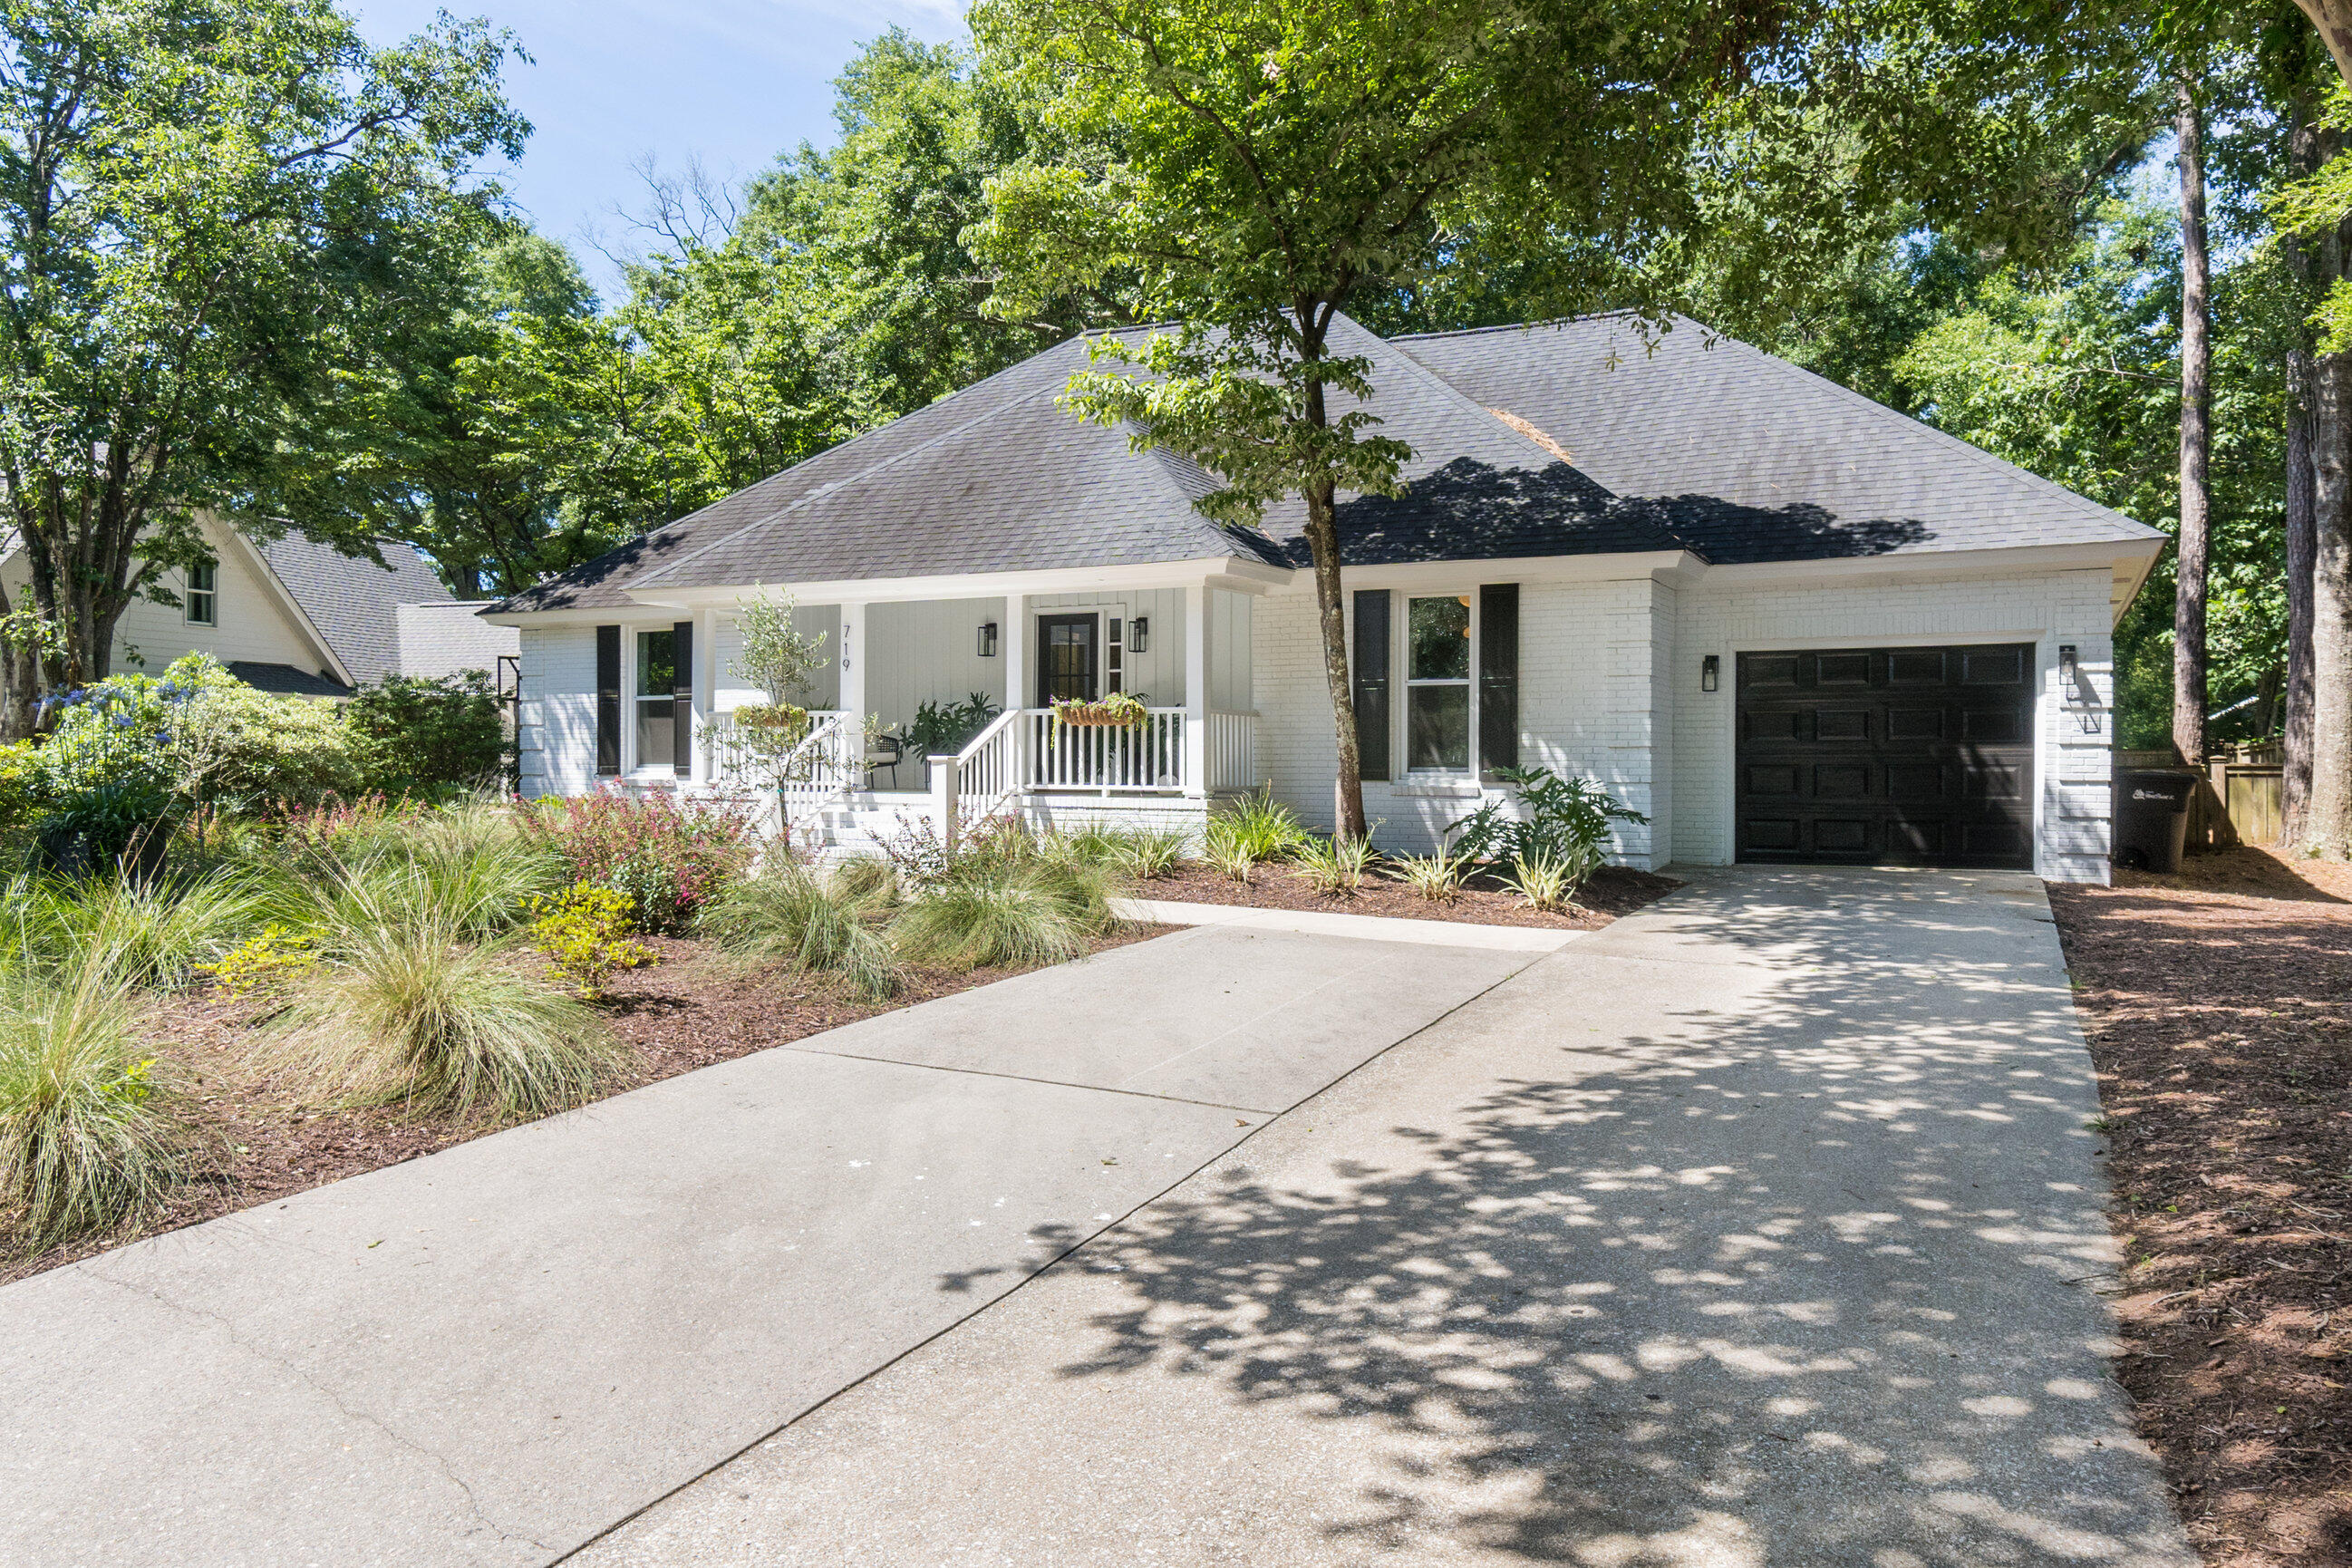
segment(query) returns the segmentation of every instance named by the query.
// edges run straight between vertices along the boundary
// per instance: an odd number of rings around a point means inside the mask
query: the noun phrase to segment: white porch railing
[[[1028,788],[1044,790],[1138,791],[1180,792],[1185,790],[1185,714],[1182,709],[1148,708],[1143,721],[1132,726],[1077,726],[1060,723],[1050,710],[1024,710],[1025,750],[1030,763]]]
[[[795,821],[862,785],[863,732],[847,713],[837,710],[811,710],[809,729],[788,748],[778,749],[771,734],[738,727],[730,714],[713,715],[704,731],[712,784],[773,797],[779,812],[778,830],[789,837]]]
[[[1254,790],[1258,780],[1255,749],[1257,714],[1212,710],[1206,716],[1207,738],[1206,754],[1207,789],[1213,793]]]
[[[1024,786],[1020,751],[1022,712],[1017,710],[1002,713],[960,751],[952,763],[957,798],[963,816],[975,820],[993,815]]]

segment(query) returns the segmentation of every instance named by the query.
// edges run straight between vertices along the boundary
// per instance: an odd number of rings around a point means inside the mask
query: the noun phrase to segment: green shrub
[[[755,849],[748,809],[702,805],[683,808],[665,795],[636,797],[602,791],[590,796],[541,800],[525,820],[567,865],[571,881],[593,883],[631,898],[645,930],[667,934],[685,929],[704,904],[749,867]]]
[[[1448,826],[1455,852],[1480,863],[1507,864],[1545,857],[1587,868],[1575,878],[1580,882],[1600,863],[1615,821],[1646,825],[1647,816],[1624,806],[1594,782],[1585,779],[1562,780],[1546,768],[1497,769],[1497,776],[1517,790],[1525,816],[1516,819],[1505,816],[1500,803],[1491,801]]]
[[[612,1077],[625,1058],[602,1018],[588,1005],[516,968],[499,947],[462,945],[459,933],[445,924],[385,921],[345,932],[331,956],[302,983],[275,1026],[281,1056],[320,1091],[349,1103],[392,1103],[463,1117],[536,1115],[584,1103]]]
[[[1515,860],[1511,876],[1504,879],[1504,887],[1520,897],[1528,905],[1541,910],[1558,910],[1564,907],[1597,859],[1597,851],[1582,851],[1589,858],[1580,863],[1568,857],[1539,851]]]
[[[1221,806],[1211,816],[1209,826],[1213,850],[1216,843],[1221,841],[1229,858],[1244,855],[1251,864],[1286,858],[1309,844],[1312,839],[1290,807],[1274,800],[1269,786]]]
[[[308,972],[319,958],[314,937],[289,931],[284,926],[272,921],[258,934],[239,945],[215,964],[196,966],[199,973],[208,974],[223,993],[239,998],[275,994]]]
[[[653,950],[632,938],[632,905],[624,895],[583,883],[557,895],[535,895],[529,900],[530,944],[547,957],[559,978],[569,984],[582,1000],[598,1000],[610,975],[618,969],[646,966],[656,962]]]
[[[1110,908],[1111,879],[1103,868],[1072,861],[1032,858],[972,864],[926,889],[904,909],[890,929],[900,952],[914,962],[959,968],[1036,965],[1065,961],[1082,952],[1087,938],[1113,929],[1117,920]]]
[[[67,974],[13,974],[0,984],[0,1220],[5,1220],[8,1249],[21,1257],[80,1236],[113,1231],[152,1207],[190,1169],[197,1149],[168,1081],[142,1046],[134,998],[95,964],[84,964]]]
[[[30,741],[0,744],[0,831],[28,825],[41,806],[39,749]]]
[[[853,861],[828,876],[798,865],[788,865],[731,882],[702,912],[696,929],[727,952],[752,963],[782,963],[799,970],[838,973],[860,994],[874,1001],[896,995],[905,987],[905,971],[878,923],[895,898],[895,881],[884,861]]]
[[[374,787],[394,794],[427,793],[443,787],[493,788],[504,785],[510,759],[505,723],[505,705],[486,673],[470,671],[431,679],[391,674],[357,690],[348,707],[347,721],[359,742]]]

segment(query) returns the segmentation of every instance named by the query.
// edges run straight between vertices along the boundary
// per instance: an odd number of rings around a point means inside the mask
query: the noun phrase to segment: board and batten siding
[[[866,704],[886,728],[904,728],[923,702],[961,703],[975,691],[984,693],[1001,708],[1005,704],[1005,600],[999,598],[872,603],[865,607]],[[999,625],[998,653],[986,658],[979,656],[979,627],[989,621]]]
[[[822,666],[809,674],[806,707],[827,710],[837,706],[839,673],[836,663],[840,637],[838,607],[831,605],[794,605],[793,626],[803,637],[823,637]],[[743,647],[740,630],[731,616],[719,619],[713,642],[711,668],[716,700],[708,705],[710,711],[730,712],[737,708],[765,703],[765,693],[734,671],[742,659]]]
[[[1659,646],[1671,626],[1672,592],[1644,577],[1617,582],[1521,584],[1518,697],[1520,763],[1595,779],[1634,810],[1670,820],[1671,771],[1662,752],[1669,738],[1671,709],[1653,672],[1671,656]],[[1307,823],[1328,832],[1333,822],[1336,742],[1313,601],[1307,594],[1268,595],[1253,608],[1254,700],[1259,715],[1259,771]],[[1399,779],[1364,784],[1365,804],[1376,843],[1387,850],[1423,852],[1437,847],[1447,826],[1488,799],[1510,803],[1510,792],[1472,779],[1421,780],[1402,776],[1403,686],[1401,662],[1391,685],[1391,733],[1398,737]],[[1666,841],[1647,826],[1620,823],[1610,850],[1612,861],[1649,868],[1664,862]],[[1482,583],[1512,580],[1494,564],[1466,563],[1456,592],[1474,595]],[[1394,658],[1403,659],[1404,638],[1393,637]],[[1399,589],[1391,603],[1399,607],[1411,594]],[[1353,592],[1347,598],[1352,645]]]
[[[1690,864],[1718,865],[1731,862],[1737,652],[1777,648],[2024,641],[2035,644],[2039,677],[2034,805],[2037,874],[2050,880],[2103,883],[2108,879],[2112,806],[2113,679],[2109,569],[2103,566],[2073,571],[1957,580],[1692,588],[1680,594],[1674,653],[1675,789],[1675,858]],[[2061,695],[2058,647],[2072,644],[2093,700],[2071,704]],[[1710,653],[1723,660],[1718,690],[1700,692],[1701,660]]]
[[[1208,709],[1218,711],[1246,712],[1253,709],[1252,595],[1230,590],[1209,589],[1205,608],[1208,636]]]

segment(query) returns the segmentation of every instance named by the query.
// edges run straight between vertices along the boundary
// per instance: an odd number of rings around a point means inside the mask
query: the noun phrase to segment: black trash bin
[[[2182,863],[2190,799],[2198,782],[2197,774],[2180,772],[2127,771],[2116,775],[2113,862],[2118,868],[2160,872],[2178,872]]]

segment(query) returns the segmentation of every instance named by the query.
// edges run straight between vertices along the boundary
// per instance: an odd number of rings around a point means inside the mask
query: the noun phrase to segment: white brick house
[[[1340,508],[1354,706],[1366,743],[1367,807],[1385,847],[1426,847],[1483,798],[1510,799],[1495,769],[1535,764],[1598,779],[1649,821],[1621,826],[1615,856],[1641,868],[1749,860],[2029,867],[2059,880],[2107,877],[2111,630],[2162,548],[2158,533],[1780,361],[1683,321],[1653,349],[1620,317],[1383,341],[1341,321],[1336,348],[1373,360],[1374,413],[1415,451],[1402,499],[1347,498]],[[1217,795],[1266,784],[1319,826],[1332,819],[1333,725],[1297,508],[1248,532],[1213,526],[1191,504],[1214,483],[1185,462],[1073,419],[1054,400],[1085,353],[1071,342],[789,470],[484,612],[521,630],[523,782],[527,793],[582,793],[604,783],[687,791],[724,785],[730,711],[759,698],[733,676],[735,605],[761,588],[786,589],[839,657],[817,679],[814,767],[796,803],[835,840],[852,840],[902,814],[1012,810],[1043,819],[1118,812],[1196,823]],[[866,750],[865,718],[899,732],[920,707],[979,693],[1004,710],[948,764]],[[1084,733],[1055,725],[1047,702],[1118,690],[1143,696],[1152,714],[1140,730]]]

